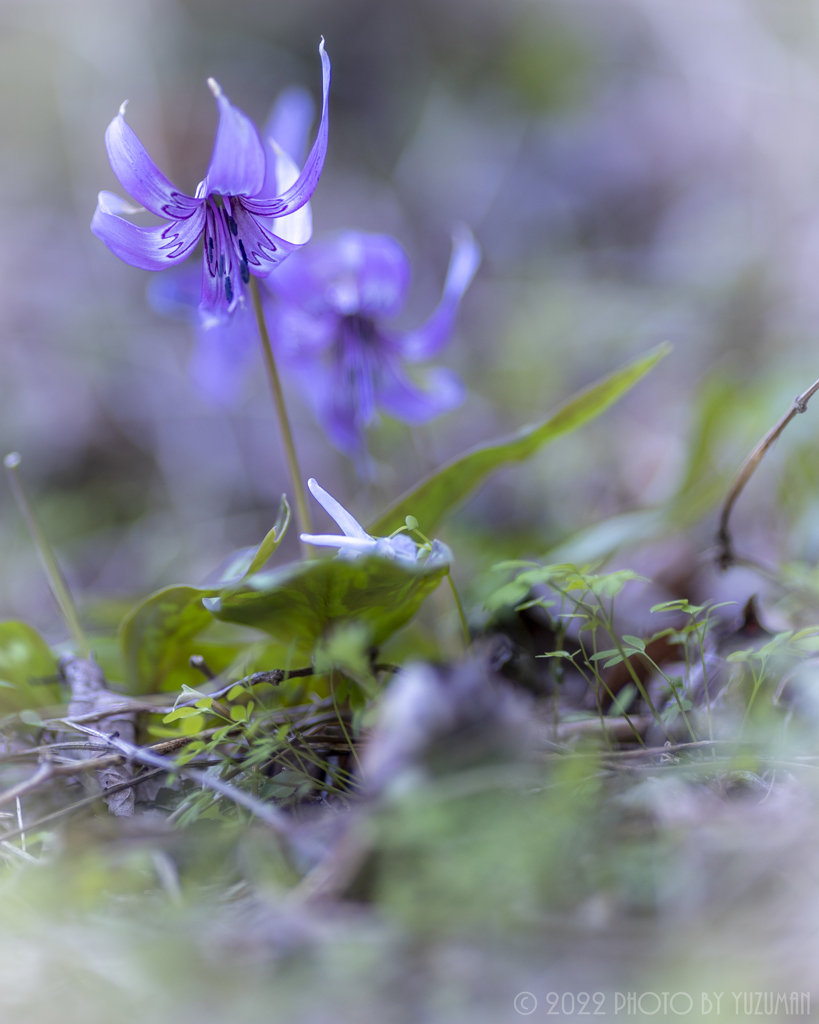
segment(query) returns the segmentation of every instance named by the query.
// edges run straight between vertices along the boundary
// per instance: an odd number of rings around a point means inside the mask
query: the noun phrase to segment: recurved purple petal
[[[272,219],[271,226],[273,231],[286,241],[301,247],[312,238],[312,216],[310,202],[288,216]],[[275,160],[275,175],[278,191],[284,191],[298,178],[299,168],[286,151],[279,147],[274,139],[267,139],[266,143],[268,150],[272,153]]]
[[[255,125],[244,113],[230,103],[215,80],[208,78],[208,83],[217,101],[220,117],[213,152],[204,184],[205,195],[216,193],[221,195],[246,196],[256,195],[263,186],[265,175],[265,159],[264,150]]]
[[[303,206],[311,197],[318,183],[323,167],[326,154],[328,138],[328,96],[331,74],[330,62],[324,48],[323,38],[319,48],[322,65],[322,111],[317,136],[300,175],[295,183],[276,199],[258,198],[248,200],[246,204],[249,211],[263,216],[280,217],[294,212]]]
[[[182,194],[158,169],[137,137],[125,120],[125,102],[105,133],[105,144],[111,166],[122,187],[143,206],[154,214],[171,219],[178,219],[190,217],[200,205],[200,201]]]
[[[461,225],[453,233],[453,248],[442,298],[438,306],[428,321],[420,328],[396,339],[405,359],[412,362],[428,359],[437,353],[448,340],[453,330],[458,308],[462,297],[473,278],[481,259],[480,249],[468,227]]]
[[[100,192],[98,203],[91,225],[92,232],[99,238],[122,260],[134,266],[153,271],[162,270],[180,263],[188,257],[198,241],[204,225],[204,210],[198,208],[187,219],[173,220],[166,224],[147,227],[135,225],[119,216],[119,212],[128,212],[133,209],[111,192]]]
[[[391,362],[382,368],[376,392],[376,400],[379,406],[397,419],[410,425],[420,425],[461,405],[466,395],[466,390],[459,377],[451,370],[439,367],[429,370],[425,375],[425,388],[421,389],[406,377],[397,365]]]
[[[243,256],[250,272],[255,276],[265,277],[292,253],[299,249],[302,243],[294,243],[274,232],[279,220],[274,218],[260,217],[250,213],[244,208],[244,198],[232,204],[233,216],[237,224],[236,244]]]

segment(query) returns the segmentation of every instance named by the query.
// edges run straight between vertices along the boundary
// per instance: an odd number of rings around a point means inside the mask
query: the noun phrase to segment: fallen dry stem
[[[809,401],[819,389],[819,379],[804,392],[795,398],[790,409],[768,433],[763,437],[744,462],[732,484],[723,506],[717,538],[717,564],[724,570],[736,562],[729,529],[729,521],[733,506],[764,456],[777,440],[787,426],[796,415],[805,412]]]

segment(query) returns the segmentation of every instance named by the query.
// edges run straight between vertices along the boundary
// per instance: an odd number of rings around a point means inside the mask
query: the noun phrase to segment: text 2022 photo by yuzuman
[[[511,4],[233,3],[229,12],[205,0],[24,5],[0,8],[7,72],[0,70],[0,123],[9,142],[0,169],[11,258],[0,291],[4,352],[0,424],[8,486],[0,499],[0,1018],[18,1021],[300,1021],[493,1022],[542,1017],[808,1017],[817,1010],[816,841],[819,836],[819,479],[814,416],[816,228],[819,222],[819,5],[656,4],[647,0],[512,0]]]

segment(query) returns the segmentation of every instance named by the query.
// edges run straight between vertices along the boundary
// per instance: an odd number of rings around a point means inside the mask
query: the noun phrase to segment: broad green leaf
[[[128,691],[134,694],[157,692],[184,652],[186,645],[212,622],[212,616],[202,603],[202,599],[216,595],[221,585],[240,583],[264,565],[278,547],[287,529],[291,514],[287,498],[283,495],[275,525],[259,546],[234,553],[217,574],[218,581],[213,587],[169,586],[151,595],[131,610],[122,621],[119,632],[120,642],[123,653]]]
[[[183,647],[211,622],[211,616],[202,603],[203,597],[214,595],[217,590],[178,585],[167,587],[152,595],[132,610],[124,619],[120,628],[120,639],[125,663],[128,692],[138,694],[157,692],[165,676],[174,665]]]
[[[373,556],[350,560],[338,559],[300,562],[248,578],[240,586],[224,590],[217,598],[206,600],[205,604],[217,618],[262,629],[284,644],[294,643],[301,652],[308,652],[338,622],[356,619],[370,628],[373,644],[378,645],[411,618],[427,595],[432,592],[449,569],[449,564],[438,562],[432,566],[417,566]]]
[[[58,668],[56,660],[45,640],[31,627],[20,621],[11,620],[0,623],[0,680],[4,685],[0,689],[0,711],[7,713],[60,703],[62,699],[57,681]]]
[[[430,535],[444,515],[462,500],[492,473],[508,463],[525,460],[551,441],[584,425],[601,414],[626,393],[670,351],[670,345],[664,344],[601,381],[582,391],[544,422],[524,428],[509,438],[475,448],[442,467],[405,494],[367,528],[372,536],[386,536],[405,524],[407,516],[415,517],[426,534]]]

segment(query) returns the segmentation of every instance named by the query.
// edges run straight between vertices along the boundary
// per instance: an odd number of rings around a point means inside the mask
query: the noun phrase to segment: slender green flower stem
[[[5,457],[4,462],[18,507],[26,523],[50,585],[54,597],[73,638],[77,653],[80,658],[87,659],[91,657],[91,650],[66,581],[51,547],[35,515],[33,507],[25,490],[19,470],[22,457],[17,453],[11,453]]]
[[[345,740],[350,748],[351,753],[358,767],[361,772],[361,763],[355,746],[349,735],[340,712],[336,694],[335,681],[335,672],[331,672],[329,678],[329,683],[335,711],[337,716],[338,722],[344,736]]]
[[[276,411],[282,441],[285,451],[295,499],[296,514],[300,533],[312,533],[309,510],[303,478],[300,470],[293,437],[280,380],[273,353],[257,279],[251,275],[250,282],[250,289],[268,377]],[[302,552],[305,558],[312,557],[312,549],[309,545],[302,543]]]
[[[446,574],[457,608],[464,636],[467,651],[471,651],[471,638],[463,607],[458,593],[450,572]]]

